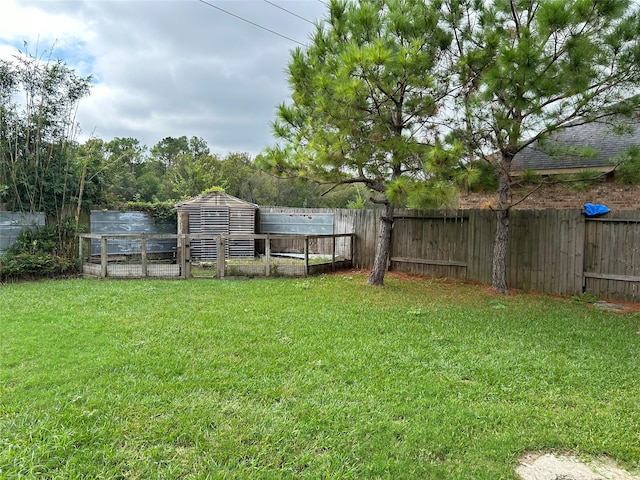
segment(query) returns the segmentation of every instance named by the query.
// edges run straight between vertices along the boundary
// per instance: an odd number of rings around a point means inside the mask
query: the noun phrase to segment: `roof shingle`
[[[611,122],[597,122],[580,125],[570,126],[552,135],[543,145],[537,142],[525,148],[515,156],[512,166],[512,171],[517,172],[526,170],[539,171],[559,171],[573,169],[595,169],[602,170],[608,167],[614,168],[617,155],[627,151],[631,146],[636,145],[640,146],[640,119],[634,118],[625,122],[632,128],[630,133],[616,133]],[[592,151],[594,155],[586,155],[576,151],[576,147]]]

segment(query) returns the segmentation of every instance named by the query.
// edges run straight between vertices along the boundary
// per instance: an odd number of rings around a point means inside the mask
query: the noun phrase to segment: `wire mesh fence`
[[[177,236],[173,234],[158,234],[154,235],[136,234],[81,234],[79,240],[79,251],[82,273],[89,276],[123,278],[159,277],[174,278],[180,276],[180,266],[177,260]]]
[[[249,234],[227,235],[187,234],[79,234],[80,261],[83,274],[94,277],[133,278],[149,277],[186,278],[259,277],[287,276],[298,277],[352,267],[353,258],[354,234],[326,235],[261,235]],[[253,254],[248,254],[247,245],[252,245]],[[195,251],[190,248],[194,243],[199,247]],[[165,246],[160,249],[156,246],[160,244]]]

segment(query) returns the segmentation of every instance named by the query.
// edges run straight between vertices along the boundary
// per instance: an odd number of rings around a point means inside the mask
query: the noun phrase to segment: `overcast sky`
[[[290,98],[286,70],[292,49],[307,42],[316,27],[286,10],[312,22],[324,18],[327,8],[320,0],[207,0],[208,5],[198,0],[54,0],[26,1],[2,0],[0,4],[0,58],[10,58],[27,42],[30,52],[62,59],[80,74],[95,77],[91,95],[81,101],[78,119],[82,130],[82,140],[92,135],[107,141],[115,137],[133,137],[149,147],[165,137],[196,136],[204,138],[213,152],[223,155],[229,152],[247,152],[254,156],[272,142],[270,123],[274,118],[276,105]],[[260,26],[252,25],[232,15],[243,18]]]

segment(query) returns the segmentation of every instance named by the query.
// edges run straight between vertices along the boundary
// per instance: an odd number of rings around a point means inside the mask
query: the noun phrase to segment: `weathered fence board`
[[[467,272],[467,280],[482,283],[491,283],[492,275],[493,241],[487,241],[487,239],[493,239],[495,235],[496,216],[495,212],[488,210],[473,210],[469,212],[469,227],[470,233],[468,250],[471,252],[471,256]]]
[[[392,235],[392,242],[390,263],[391,269],[420,275],[453,278],[466,278],[467,260],[467,239],[469,232],[468,214],[457,211],[441,213],[427,212],[423,214],[416,212],[407,213],[403,211],[394,216],[394,227]]]
[[[602,296],[640,301],[640,215],[636,212],[616,212],[614,217],[587,219],[585,223],[584,264],[584,287],[585,291],[596,296]]]
[[[510,287],[561,295],[576,295],[585,290],[597,296],[632,300],[640,299],[640,284],[635,277],[640,277],[640,214],[636,212],[612,212],[607,218],[585,219],[581,211],[575,210],[556,210],[512,211],[510,218],[510,236],[507,254],[507,276]],[[493,246],[496,226],[496,212],[488,210],[441,211],[435,210],[395,210],[390,257],[390,269],[423,275],[465,279],[490,285],[492,279]],[[335,233],[355,233],[354,267],[372,268],[380,220],[380,210],[317,210],[280,208],[268,211],[303,213],[311,211],[335,214]]]
[[[357,268],[371,268],[374,262],[377,239],[379,234],[380,218],[382,214],[382,210],[376,209],[370,210],[358,210],[354,211],[355,215],[354,231],[356,232],[355,254],[354,263]]]
[[[507,265],[508,269],[508,281],[511,287],[527,290],[543,291],[554,294],[578,294],[582,288],[582,245],[584,241],[583,218],[578,210],[548,211],[513,211],[511,217],[510,234]],[[493,239],[489,238],[484,240],[492,243]]]

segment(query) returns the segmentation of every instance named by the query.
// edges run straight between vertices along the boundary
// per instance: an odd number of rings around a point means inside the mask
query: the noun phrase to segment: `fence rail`
[[[599,218],[587,218],[578,210],[546,210],[524,211],[513,210],[510,216],[510,235],[507,253],[507,282],[512,288],[562,295],[577,295],[588,292],[594,296],[634,301],[640,301],[640,215],[636,212],[615,212],[615,217]],[[496,220],[494,212],[483,210],[451,211],[398,212],[394,219],[390,264],[390,269],[423,275],[463,279],[486,284],[491,284],[494,236]]]
[[[510,217],[510,235],[507,253],[507,281],[512,288],[558,295],[577,295],[588,293],[598,297],[635,301],[640,300],[640,211],[618,211],[609,213],[606,217],[588,218],[578,209],[566,210],[512,210]],[[493,247],[496,228],[496,212],[486,209],[470,210],[395,210],[389,265],[389,269],[427,276],[462,279],[490,285],[492,278]],[[323,214],[331,213],[335,216],[334,231],[355,233],[353,260],[354,268],[372,269],[380,221],[381,210],[370,210],[279,208],[260,208],[260,213]]]
[[[640,301],[640,212],[613,212],[602,218],[587,218],[578,210],[513,210],[510,217],[510,235],[507,256],[507,278],[510,286],[517,289],[561,295],[578,295],[584,292],[600,297]],[[380,210],[314,209],[268,207],[259,209],[261,213],[330,214],[334,216],[334,235],[299,235],[271,234],[215,236],[204,234],[160,235],[175,239],[176,245],[172,260],[147,252],[147,275],[167,272],[170,268],[161,262],[172,262],[180,277],[191,268],[198,275],[226,276],[244,271],[257,275],[284,274],[288,270],[298,275],[307,275],[326,266],[318,267],[320,261],[313,256],[323,254],[328,258],[333,247],[337,259],[332,266],[346,265],[364,269],[372,268],[380,221]],[[496,213],[488,210],[399,210],[395,213],[389,264],[389,269],[428,276],[464,279],[490,285],[492,278],[493,245],[496,225]],[[208,259],[193,259],[187,250],[190,239],[207,241],[212,252],[219,248],[228,256],[229,241],[241,241],[247,238],[254,239],[256,247],[256,261],[242,263],[241,259],[227,259],[224,271],[218,269],[215,255]],[[117,254],[104,260],[92,258],[85,262],[95,270],[97,261],[101,269],[95,276],[109,275],[109,266],[119,260]],[[103,235],[82,234],[81,239],[102,242]],[[138,277],[145,273],[140,252]],[[135,234],[137,244],[142,245],[142,237]],[[218,238],[225,238],[225,243],[218,245]],[[186,264],[181,263],[183,250]]]
[[[233,234],[215,235],[203,233],[194,234],[79,234],[79,254],[83,275],[98,277],[130,278],[151,277],[174,278],[249,276],[302,276],[351,267],[353,263],[354,234],[308,235],[262,234]],[[256,250],[252,256],[237,256],[229,247],[232,243],[247,240],[256,242]],[[155,253],[148,250],[148,244],[160,240],[172,240],[176,243],[172,252]],[[282,251],[271,247],[284,240],[295,247]],[[191,244],[194,240],[201,241],[198,257],[192,255]],[[310,247],[313,240],[322,240],[323,249]],[[110,246],[110,242],[126,246],[116,253]],[[99,244],[98,254],[91,242]],[[203,248],[211,250],[201,255]]]

